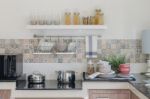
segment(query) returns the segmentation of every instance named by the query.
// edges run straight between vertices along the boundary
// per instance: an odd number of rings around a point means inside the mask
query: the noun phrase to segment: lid
[[[101,9],[96,9],[96,12],[101,12]]]

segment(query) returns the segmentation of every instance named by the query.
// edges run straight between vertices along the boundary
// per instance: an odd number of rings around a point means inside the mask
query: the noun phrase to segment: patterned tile
[[[54,55],[56,54],[48,55],[35,55],[33,54],[35,49],[36,49],[40,40],[38,39],[0,39],[0,53],[23,53],[24,61],[26,63],[42,63],[63,62],[67,63],[76,62],[84,62],[86,61],[85,54],[85,40],[78,40],[77,43],[76,55]],[[142,50],[141,49],[142,47],[141,40],[137,39],[138,40],[128,39],[111,39],[100,39],[102,40],[98,40],[98,49],[99,51],[98,58],[94,60],[97,61],[100,59],[103,59],[103,57],[108,56],[114,54],[122,54],[126,56],[126,60],[127,62],[136,63],[142,63],[146,62],[146,55],[142,54]]]

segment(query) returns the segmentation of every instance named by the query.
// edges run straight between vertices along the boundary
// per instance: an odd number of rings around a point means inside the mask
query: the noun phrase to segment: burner
[[[62,88],[69,88],[67,89],[71,88],[73,89],[74,87],[75,89],[75,83],[57,83],[57,88],[61,89]]]

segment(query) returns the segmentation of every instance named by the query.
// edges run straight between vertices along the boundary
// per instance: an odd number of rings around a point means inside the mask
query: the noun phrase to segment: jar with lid
[[[94,73],[95,72],[94,69],[94,65],[91,59],[90,61],[89,59],[88,63],[87,70],[88,75],[90,75]]]
[[[66,12],[65,15],[65,25],[70,25],[71,23],[71,13],[70,12]]]
[[[80,23],[80,13],[78,12],[74,12],[73,21],[74,25],[79,25]]]
[[[103,18],[104,14],[102,12],[101,14],[101,9],[96,9],[95,20],[95,24],[98,25],[103,25],[104,23],[104,19]]]
[[[83,25],[88,25],[89,17],[83,17]]]
[[[90,16],[88,24],[90,25],[94,25],[95,23],[95,16]]]

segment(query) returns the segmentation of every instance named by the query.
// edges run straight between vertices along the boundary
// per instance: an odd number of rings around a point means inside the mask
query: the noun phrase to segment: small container
[[[70,12],[66,12],[65,15],[65,25],[71,25],[71,13]]]
[[[83,25],[88,25],[89,17],[83,17],[82,21],[83,19]]]
[[[95,16],[90,16],[88,23],[88,24],[93,25],[95,24]]]
[[[73,24],[75,25],[79,25],[80,23],[80,13],[79,12],[75,12],[73,18]]]
[[[104,17],[103,19],[104,15],[105,14],[101,13],[101,9],[96,9],[95,20],[95,24],[98,25],[103,25],[104,23]]]
[[[87,70],[88,75],[90,75],[94,73],[95,72],[94,67],[94,63],[93,65],[92,60],[89,60]]]

